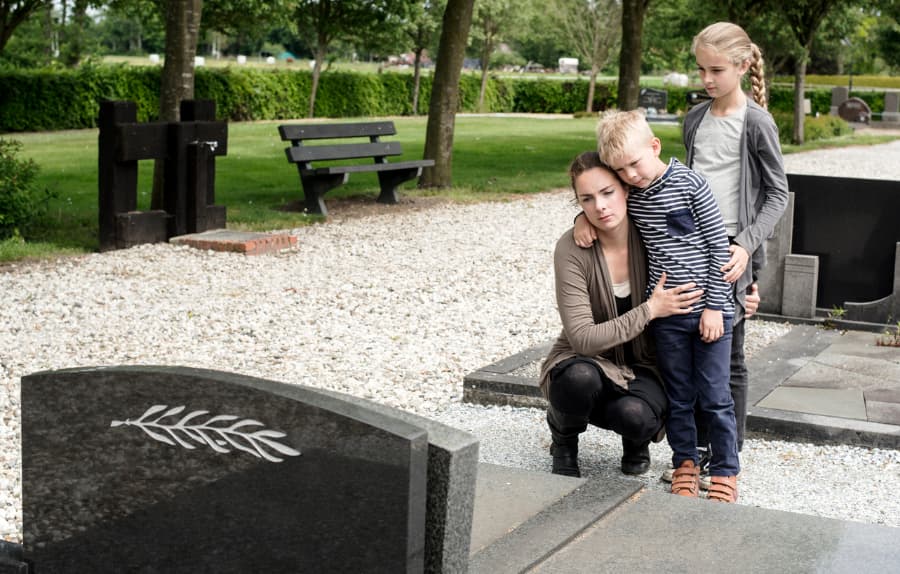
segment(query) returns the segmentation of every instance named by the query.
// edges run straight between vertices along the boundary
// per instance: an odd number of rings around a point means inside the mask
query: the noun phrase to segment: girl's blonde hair
[[[708,26],[694,37],[691,48],[691,53],[696,55],[697,46],[706,46],[727,57],[734,65],[738,66],[749,60],[749,75],[753,100],[763,108],[767,108],[767,98],[765,82],[764,60],[760,49],[740,26],[729,22],[718,22]]]

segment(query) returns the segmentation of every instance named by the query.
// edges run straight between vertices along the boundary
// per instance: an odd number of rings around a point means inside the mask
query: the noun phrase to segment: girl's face
[[[701,80],[708,95],[715,99],[729,97],[740,91],[741,79],[750,66],[747,59],[739,65],[732,63],[729,58],[707,46],[698,46],[695,51],[696,61]]]
[[[618,177],[607,169],[599,168],[592,168],[583,173],[575,179],[575,190],[577,201],[587,217],[589,222],[601,231],[609,231],[618,227],[625,220],[627,213],[627,193]]]

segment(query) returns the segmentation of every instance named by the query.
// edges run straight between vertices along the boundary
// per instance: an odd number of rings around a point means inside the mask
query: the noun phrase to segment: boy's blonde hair
[[[643,113],[639,110],[624,111],[610,110],[601,115],[596,131],[600,159],[606,164],[610,165],[625,155],[629,145],[635,142],[641,143],[650,142],[654,135]]]
[[[752,96],[755,102],[764,108],[767,108],[767,96],[765,82],[764,62],[761,51],[757,45],[753,43],[744,29],[737,25],[729,22],[718,22],[708,26],[693,38],[691,49],[691,53],[696,55],[696,49],[700,46],[705,46],[726,57],[735,65],[740,66],[744,61],[749,61],[749,74]]]

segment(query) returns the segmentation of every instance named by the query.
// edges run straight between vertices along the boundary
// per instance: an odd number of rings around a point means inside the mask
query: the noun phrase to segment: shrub
[[[0,240],[20,235],[20,231],[36,221],[46,211],[47,201],[52,195],[47,191],[38,189],[33,182],[39,169],[32,159],[23,160],[17,157],[22,147],[20,142],[0,138]]]
[[[853,131],[849,124],[840,117],[827,115],[816,117],[806,117],[804,121],[804,141],[812,141],[848,135]],[[793,114],[788,112],[773,112],[781,143],[790,143],[793,135]]]

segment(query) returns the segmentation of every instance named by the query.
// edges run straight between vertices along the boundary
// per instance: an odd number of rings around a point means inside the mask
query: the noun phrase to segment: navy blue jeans
[[[699,407],[700,415],[708,425],[711,450],[710,476],[735,476],[740,472],[734,402],[730,389],[730,363],[732,332],[732,317],[724,318],[725,335],[713,343],[703,343],[699,333],[700,315],[669,317],[655,320],[653,326],[658,358],[658,366],[663,377],[669,401],[669,414],[666,424],[667,439],[673,451],[673,464],[677,469],[686,459],[698,463],[696,423],[694,417],[695,406]]]

